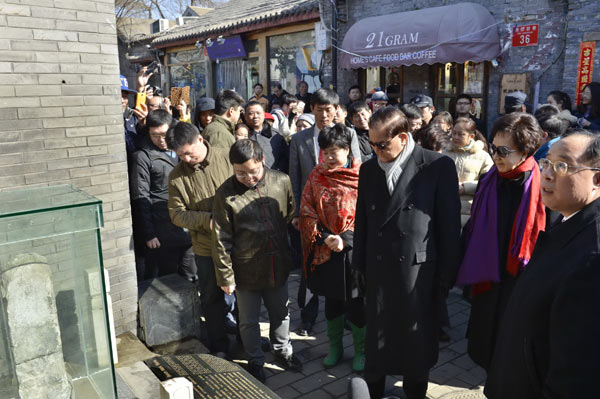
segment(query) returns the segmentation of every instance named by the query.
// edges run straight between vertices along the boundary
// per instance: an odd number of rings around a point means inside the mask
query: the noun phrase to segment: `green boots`
[[[343,347],[344,319],[343,315],[331,320],[327,320],[327,334],[329,341],[330,348],[327,356],[323,360],[323,365],[326,367],[332,367],[336,365],[342,357],[343,353]]]
[[[350,323],[352,330],[354,345],[354,357],[352,366],[352,370],[356,372],[360,372],[364,371],[365,357],[364,353],[365,341],[365,327],[360,328],[352,323]]]
[[[327,320],[327,334],[329,341],[330,347],[328,355],[323,360],[323,365],[326,367],[332,367],[338,364],[343,355],[343,348],[344,320],[343,315],[332,320]],[[365,327],[360,328],[352,323],[350,323],[352,330],[354,345],[354,357],[352,367],[353,371],[358,372],[362,372],[364,369],[365,357],[364,353],[365,335]]]

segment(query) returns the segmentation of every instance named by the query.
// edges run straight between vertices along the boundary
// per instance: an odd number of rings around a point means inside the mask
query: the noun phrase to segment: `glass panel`
[[[199,98],[207,95],[206,86],[207,86],[206,65],[203,61],[203,63],[194,63],[183,65],[169,66],[170,87],[181,87],[190,86],[194,94],[193,102],[192,106],[196,103]]]
[[[380,66],[375,68],[367,68],[366,73],[366,89],[367,93],[368,93],[376,88],[380,86],[380,78],[381,70]]]
[[[39,364],[39,378],[46,378],[46,374],[51,374],[39,392],[28,392],[29,397],[49,397],[60,389],[72,390],[71,397],[75,399],[115,398],[116,394],[105,303],[106,296],[101,254],[99,229],[102,223],[101,201],[69,186],[54,186],[14,191],[0,192],[0,283],[3,287],[0,303],[0,398],[16,396],[19,377],[16,366],[34,357]],[[26,327],[27,348],[19,344],[20,331]],[[22,309],[34,309],[36,311],[14,312],[15,302]],[[46,208],[42,209],[41,200],[46,201]],[[26,289],[34,290],[24,296]],[[27,276],[26,281],[18,276]]]
[[[430,65],[425,65],[417,66],[416,64],[411,66],[405,66],[403,69],[403,101],[407,103],[415,96],[419,94],[424,94],[428,96],[431,96],[429,85],[430,73]]]
[[[438,70],[437,83],[437,93],[442,94],[456,95],[458,91],[458,64],[447,63],[441,65],[437,68]]]
[[[322,52],[316,50],[314,40],[314,30],[307,31],[269,37],[269,57],[270,75],[271,83],[281,83],[282,87],[291,94],[295,94],[297,85],[301,81],[306,81],[309,86],[309,92],[313,92],[322,86],[318,74],[322,56]]]
[[[387,75],[386,78],[386,92],[392,103],[397,102],[401,100],[402,90],[400,83],[400,78],[401,68],[386,68]]]
[[[197,50],[188,50],[186,51],[182,51],[169,53],[168,58],[168,64],[177,64],[195,62],[205,62],[205,57],[203,51]]]
[[[216,65],[217,90],[226,89],[233,90],[243,95],[246,91],[246,83],[243,74],[245,61],[240,59],[233,60],[220,60]]]
[[[435,107],[438,112],[444,111],[448,111],[452,113],[451,108],[451,103],[452,103],[454,99],[449,97],[441,97],[443,98],[438,97],[435,102]]]
[[[259,75],[259,67],[258,58],[249,58],[246,63],[246,78],[247,84],[246,97],[247,99],[253,96],[253,88],[255,84],[260,82]]]
[[[464,92],[471,94],[479,94],[483,93],[484,81],[484,63],[474,63],[468,62],[464,64]]]
[[[247,53],[257,52],[259,51],[258,44],[258,40],[256,39],[252,40],[250,40],[244,41],[244,46],[246,50]]]

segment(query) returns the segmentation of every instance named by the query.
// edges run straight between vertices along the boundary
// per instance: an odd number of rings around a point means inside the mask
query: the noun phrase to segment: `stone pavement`
[[[303,363],[303,371],[299,373],[286,372],[272,363],[273,359],[272,354],[267,354],[265,367],[267,378],[266,384],[284,399],[301,398],[319,399],[324,398],[346,398],[349,378],[356,376],[351,369],[353,350],[351,333],[346,331],[344,337],[345,350],[343,360],[335,367],[325,370],[321,363],[328,350],[324,312],[324,301],[320,301],[320,313],[311,337],[303,337],[295,334],[300,325],[300,313],[296,299],[299,282],[299,271],[295,269],[290,276],[289,285],[292,338],[294,351]],[[439,360],[430,373],[430,381],[427,394],[430,399],[445,398],[485,398],[481,392],[486,373],[471,361],[466,353],[466,341],[464,337],[470,310],[469,304],[463,300],[459,290],[453,289],[447,301],[450,318],[451,328],[448,332],[451,338],[450,343],[440,343]],[[401,376],[388,376],[386,384],[386,394],[404,398]],[[268,337],[268,317],[264,307],[261,316],[261,331],[263,336]]]

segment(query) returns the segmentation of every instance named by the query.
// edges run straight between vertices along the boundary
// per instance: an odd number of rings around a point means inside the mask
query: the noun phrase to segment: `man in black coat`
[[[386,374],[400,374],[404,376],[403,388],[409,399],[425,397],[430,369],[437,361],[439,324],[438,312],[439,302],[445,299],[457,273],[459,252],[460,216],[460,204],[456,170],[451,159],[434,152],[423,149],[416,145],[409,132],[409,122],[405,115],[395,107],[386,107],[373,115],[369,124],[369,139],[377,157],[364,163],[360,171],[354,240],[354,267],[357,279],[366,278],[367,327],[365,376],[373,399],[383,396]]]
[[[167,149],[165,137],[172,122],[172,116],[165,110],[156,110],[149,113],[146,122],[148,133],[141,141],[139,150],[134,153],[131,168],[131,194],[133,209],[133,218],[137,240],[143,242],[146,251],[144,271],[139,270],[138,280],[143,280],[178,272],[192,282],[196,280],[196,269],[190,236],[183,229],[174,225],[171,221],[168,210],[168,178],[170,173],[179,161],[175,153]]]
[[[542,170],[541,193],[544,204],[549,208],[561,212],[563,219],[539,235],[533,255],[518,281],[509,300],[500,328],[484,393],[489,399],[519,398],[586,398],[599,397],[596,379],[600,373],[600,289],[600,168],[600,138],[587,132],[580,131],[567,136],[554,144],[545,159],[538,161]]]

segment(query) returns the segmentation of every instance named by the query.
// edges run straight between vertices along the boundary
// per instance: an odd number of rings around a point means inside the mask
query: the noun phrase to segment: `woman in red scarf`
[[[364,355],[365,323],[364,304],[353,285],[350,270],[353,242],[353,234],[360,162],[350,157],[351,131],[344,124],[337,124],[332,127],[326,127],[320,133],[318,139],[320,150],[319,157],[320,161],[311,173],[304,189],[301,201],[299,220],[304,262],[304,271],[307,277],[307,285],[313,293],[325,296],[325,311],[327,322],[327,331],[330,347],[329,353],[322,362],[327,368],[337,364],[343,355],[344,314],[348,314],[354,340],[354,353],[353,370],[361,372],[364,368]]]
[[[540,169],[532,156],[541,142],[542,130],[534,117],[524,113],[512,113],[497,119],[492,130],[492,143],[489,148],[494,164],[488,173],[480,180],[471,210],[471,216],[464,228],[465,249],[457,280],[457,285],[473,285],[473,295],[471,311],[467,332],[469,355],[473,361],[488,370],[495,345],[495,338],[509,297],[517,279],[531,257],[539,232],[545,229],[546,217],[540,193]]]

